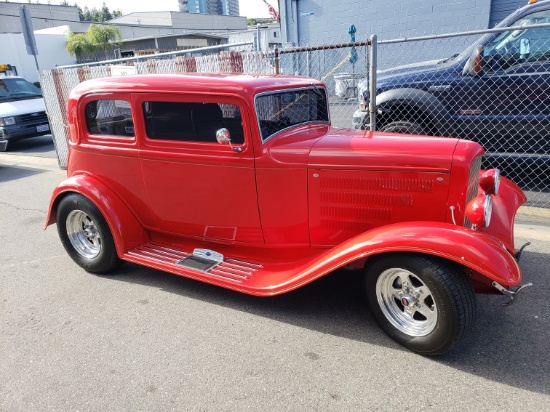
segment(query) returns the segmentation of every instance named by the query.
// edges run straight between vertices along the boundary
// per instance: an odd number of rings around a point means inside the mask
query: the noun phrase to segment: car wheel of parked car
[[[113,238],[107,223],[98,208],[89,200],[81,195],[72,194],[63,198],[57,207],[57,228],[63,245],[73,260],[88,272],[97,273],[104,273],[114,269],[122,262],[117,255]]]
[[[474,290],[469,281],[458,265],[433,257],[415,254],[391,254],[377,258],[367,267],[365,283],[369,305],[375,318],[382,328],[390,337],[411,350],[424,355],[436,355],[444,353],[456,345],[473,324],[476,310]]]
[[[394,121],[382,127],[379,131],[388,132],[408,134],[427,135],[428,133],[422,126],[417,123],[406,121]]]

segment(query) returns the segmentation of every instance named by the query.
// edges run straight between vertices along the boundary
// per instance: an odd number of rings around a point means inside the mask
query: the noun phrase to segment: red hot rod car
[[[68,178],[55,189],[51,199],[46,226],[56,222],[63,246],[78,265],[93,273],[111,272],[124,260],[258,296],[269,296],[291,291],[343,266],[364,270],[366,297],[376,320],[388,335],[416,353],[438,355],[451,349],[471,327],[475,316],[475,293],[502,293],[513,298],[522,276],[514,255],[513,222],[518,207],[526,201],[523,193],[513,182],[499,176],[498,170],[481,171],[482,146],[466,140],[331,128],[325,84],[305,76],[193,75],[154,75],[96,79],[77,85],[68,101],[69,146]]]

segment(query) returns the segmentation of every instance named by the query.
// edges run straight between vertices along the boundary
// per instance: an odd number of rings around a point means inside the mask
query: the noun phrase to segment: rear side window
[[[88,103],[85,110],[86,122],[88,131],[93,134],[120,136],[125,136],[134,137],[134,127],[131,109],[130,102],[125,100],[96,100]]]
[[[244,144],[244,136],[240,111],[238,105],[198,102],[176,102],[148,101],[143,103],[143,109],[147,136],[152,139],[167,140],[175,140],[212,143],[217,143],[216,132],[222,128],[229,130],[232,144]]]

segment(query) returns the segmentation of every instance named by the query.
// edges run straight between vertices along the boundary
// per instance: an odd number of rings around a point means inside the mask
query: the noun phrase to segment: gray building
[[[239,16],[239,4],[238,0],[179,0],[179,8],[181,12],[197,14],[225,15],[228,16]]]
[[[73,32],[85,32],[90,23],[80,22],[78,10],[76,6],[68,6],[44,4],[35,4],[27,2],[15,3],[17,2],[0,2],[0,33],[21,33],[21,22],[19,16],[19,8],[24,7],[30,10],[32,18],[33,30],[39,30],[68,25]]]
[[[377,34],[379,38],[385,39],[426,34],[438,34],[450,32],[489,28],[492,27],[514,10],[527,4],[527,0],[344,0],[336,2],[324,0],[279,0],[283,42],[301,46],[344,41],[349,41],[348,28],[353,24],[357,29],[356,40],[364,40],[371,34]]]

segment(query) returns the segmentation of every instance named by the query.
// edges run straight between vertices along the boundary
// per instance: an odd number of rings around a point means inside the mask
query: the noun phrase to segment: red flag
[[[266,1],[268,0],[263,0],[267,7],[270,15],[273,19],[279,19],[280,17],[279,12],[272,6]]]

